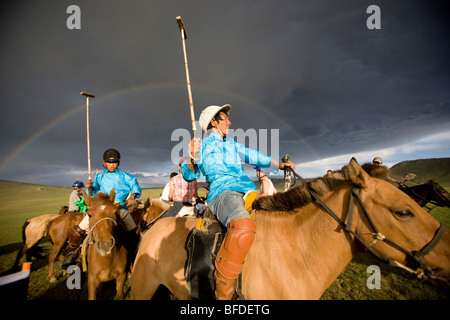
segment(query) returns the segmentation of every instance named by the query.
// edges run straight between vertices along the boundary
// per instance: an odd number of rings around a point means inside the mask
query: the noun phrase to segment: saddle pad
[[[213,277],[215,268],[214,261],[216,253],[219,249],[224,237],[224,236],[221,232],[213,234],[202,231],[196,228],[192,228],[188,235],[185,245],[185,249],[187,253],[187,258],[184,272],[191,299],[211,300],[215,298],[215,282]]]

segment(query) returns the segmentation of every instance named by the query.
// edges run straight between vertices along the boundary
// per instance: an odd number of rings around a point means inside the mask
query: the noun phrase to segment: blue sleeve
[[[201,173],[197,164],[194,165],[195,171],[195,172],[190,169],[187,163],[188,160],[185,160],[181,165],[181,173],[183,177],[183,179],[187,182],[191,182],[200,178],[201,174]]]
[[[132,194],[136,194],[135,199],[139,199],[141,195],[142,188],[139,185],[137,180],[138,179],[133,176],[125,172],[123,172],[126,180],[126,182],[130,188],[131,195]]]
[[[270,167],[272,157],[265,155],[262,153],[256,150],[249,148],[248,148],[241,144],[236,142],[236,146],[239,156],[243,162],[247,163],[246,164],[263,167]]]
[[[90,196],[94,196],[98,191],[99,193],[100,187],[100,183],[99,181],[103,175],[100,173],[95,176],[94,181],[92,187],[92,194],[90,194]],[[89,194],[89,190],[87,188],[86,193]]]

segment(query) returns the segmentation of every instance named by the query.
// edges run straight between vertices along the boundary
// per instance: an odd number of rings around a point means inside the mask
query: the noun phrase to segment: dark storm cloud
[[[280,129],[280,154],[290,153],[294,161],[301,162],[408,142],[447,129],[450,122],[448,13],[449,5],[444,2],[400,1],[265,1],[190,1],[188,6],[185,1],[76,1],[81,10],[81,30],[68,30],[66,26],[68,1],[3,1],[0,12],[2,47],[0,58],[2,109],[0,140],[2,147],[0,178],[58,185],[70,185],[74,179],[86,177],[86,141],[84,100],[79,91],[90,91],[97,95],[91,102],[91,146],[92,170],[102,169],[102,154],[105,149],[115,146],[122,154],[121,168],[137,175],[144,184],[162,183],[177,166],[171,162],[172,149],[182,141],[172,141],[172,132],[178,128],[191,128],[180,33],[174,17],[181,15],[186,26],[188,38],[186,43],[196,118],[206,105],[230,103],[233,107],[231,119],[234,128]],[[377,4],[381,9],[381,30],[370,30],[366,28],[367,6]],[[49,123],[76,108],[80,109],[54,125],[22,149],[26,142]]]

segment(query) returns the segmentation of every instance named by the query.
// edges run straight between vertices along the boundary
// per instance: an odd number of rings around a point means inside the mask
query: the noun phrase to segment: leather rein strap
[[[327,213],[343,227],[345,231],[353,235],[361,244],[378,258],[388,263],[393,266],[399,267],[417,275],[420,280],[437,279],[447,281],[446,279],[435,276],[433,270],[425,265],[425,255],[432,251],[439,242],[447,230],[447,228],[444,224],[440,224],[440,226],[436,232],[432,240],[419,251],[409,251],[392,241],[386,238],[378,229],[371,218],[364,205],[360,197],[360,188],[355,186],[352,190],[349,198],[349,202],[347,218],[347,223],[337,216],[309,186],[305,180],[293,170],[291,168],[287,168],[297,178],[304,184],[311,195],[323,208]],[[367,243],[352,230],[354,198],[356,198],[362,209],[374,232],[372,234],[376,238],[369,244]],[[414,270],[399,262],[391,258],[387,257],[372,246],[379,240],[382,241],[404,254],[415,262],[418,267]]]

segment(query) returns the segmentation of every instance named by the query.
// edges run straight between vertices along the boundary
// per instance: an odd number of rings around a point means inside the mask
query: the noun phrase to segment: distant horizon
[[[51,187],[66,188],[71,189],[71,186],[51,185],[43,184],[32,182],[3,179],[0,179],[0,181],[28,184],[32,185],[41,186]],[[442,159],[450,159],[450,157],[433,157],[431,158],[425,158],[405,160],[399,162],[392,165],[387,168],[391,169],[394,166],[404,162],[425,160]],[[165,184],[146,185],[144,186],[140,184],[142,189],[155,189],[164,188]],[[280,179],[280,180],[284,179],[283,174],[275,174],[277,175],[270,174],[269,178],[272,179]],[[324,174],[318,176],[312,177],[306,177],[299,173],[302,177],[307,179],[324,176],[326,172],[322,173]],[[249,175],[250,179],[256,182],[258,181],[256,177],[253,177]],[[368,162],[360,163],[361,165]],[[198,181],[200,182],[207,183],[204,181]],[[340,169],[334,169],[339,171]],[[93,175],[93,180],[95,177]],[[138,181],[139,183],[139,178]]]

